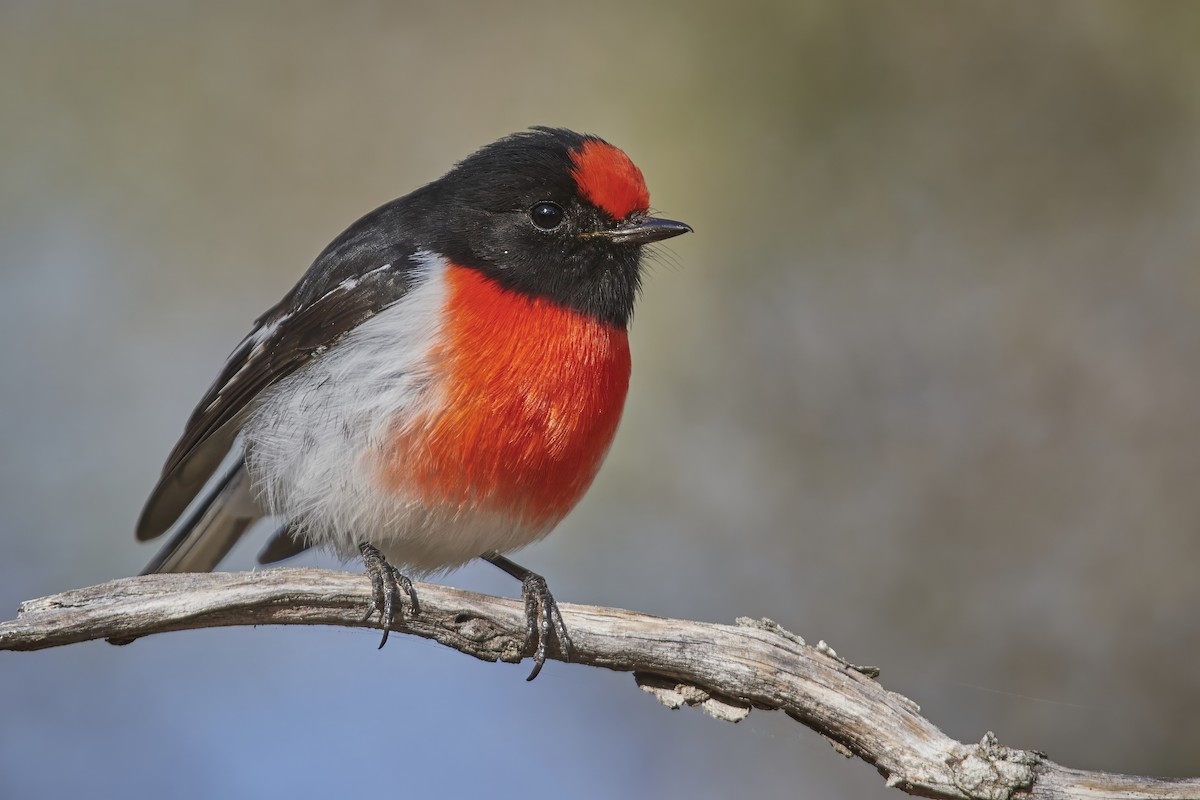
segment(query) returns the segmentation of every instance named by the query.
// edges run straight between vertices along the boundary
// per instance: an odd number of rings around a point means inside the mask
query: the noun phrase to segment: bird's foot
[[[556,636],[563,659],[569,662],[572,644],[561,614],[544,577],[525,568],[494,552],[488,552],[481,557],[522,582],[522,594],[525,606],[526,622],[526,634],[522,652],[533,657],[535,664],[526,681],[531,681],[536,678],[545,663],[547,646],[552,633]]]
[[[415,616],[420,613],[420,606],[411,580],[388,562],[381,551],[367,543],[361,543],[360,548],[366,573],[371,580],[372,588],[372,595],[367,611],[362,620],[367,621],[378,613],[383,632],[379,647],[386,645],[397,607],[403,616],[403,595],[408,597],[411,614]]]
[[[546,580],[540,575],[530,572],[522,580],[522,593],[525,604],[526,622],[526,635],[524,643],[524,653],[533,657],[535,664],[526,681],[532,681],[540,672],[546,659],[546,649],[552,630],[557,639],[564,659],[570,660],[571,641],[555,599],[550,592]]]

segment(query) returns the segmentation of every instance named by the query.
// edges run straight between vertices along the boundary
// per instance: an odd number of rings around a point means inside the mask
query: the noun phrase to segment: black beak
[[[666,219],[650,217],[632,217],[613,228],[582,234],[587,238],[606,238],[616,244],[627,244],[642,245],[671,238],[694,230],[684,223]]]

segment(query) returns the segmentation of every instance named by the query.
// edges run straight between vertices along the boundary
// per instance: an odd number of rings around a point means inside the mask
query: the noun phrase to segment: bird
[[[533,657],[532,681],[542,668],[551,635],[569,659],[570,637],[545,579],[505,555],[546,536],[586,493],[609,449],[620,421],[630,379],[628,328],[640,289],[644,246],[693,231],[683,222],[651,216],[644,175],[625,152],[596,136],[560,128],[536,127],[501,138],[463,159],[442,177],[359,218],[325,248],[291,290],[253,323],[191,415],[135,525],[139,542],[171,534],[142,574],[213,571],[254,522],[266,518],[276,527],[258,562],[271,564],[313,547],[324,548],[348,562],[360,557],[373,588],[363,622],[378,618],[384,644],[397,613],[421,613],[411,577],[444,573],[480,557],[521,581],[526,615],[524,654]]]

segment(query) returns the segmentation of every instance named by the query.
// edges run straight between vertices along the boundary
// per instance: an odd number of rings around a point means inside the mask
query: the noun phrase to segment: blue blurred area
[[[0,16],[0,462],[0,616],[10,617],[21,600],[138,572],[153,550],[133,542],[132,523],[190,409],[254,317],[289,288],[324,244],[360,214],[437,176],[480,144],[537,123],[594,131],[626,149],[646,173],[656,209],[697,229],[657,252],[633,329],[634,377],[623,428],[592,492],[553,536],[518,559],[548,576],[559,598],[713,621],[764,615],[861,663],[882,664],[885,685],[913,697],[952,736],[975,741],[986,731],[1075,767],[1173,775],[1195,774],[1200,673],[1184,668],[1200,650],[1200,535],[1200,227],[1200,7],[1170,2],[911,3],[827,2],[679,4],[120,3],[5,2]],[[820,738],[780,715],[756,712],[737,727],[659,707],[626,676],[553,663],[530,685],[523,666],[481,664],[429,643],[397,637],[380,653],[372,632],[270,628],[173,633],[118,648],[99,643],[0,657],[0,798],[421,795],[892,798],[874,769],[838,757]],[[514,583],[485,564],[449,576],[455,586],[516,595]],[[227,568],[249,569],[258,540],[237,550]]]

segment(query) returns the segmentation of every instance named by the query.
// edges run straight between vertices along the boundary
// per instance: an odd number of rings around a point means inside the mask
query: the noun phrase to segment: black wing
[[[148,500],[136,528],[138,540],[154,539],[171,527],[220,465],[236,438],[247,409],[258,394],[337,342],[343,335],[406,295],[416,278],[418,246],[400,235],[402,198],[363,217],[329,245],[290,293],[256,321],[253,330],[230,355],[224,368],[192,414],[182,436],[166,461],[160,480]]]

